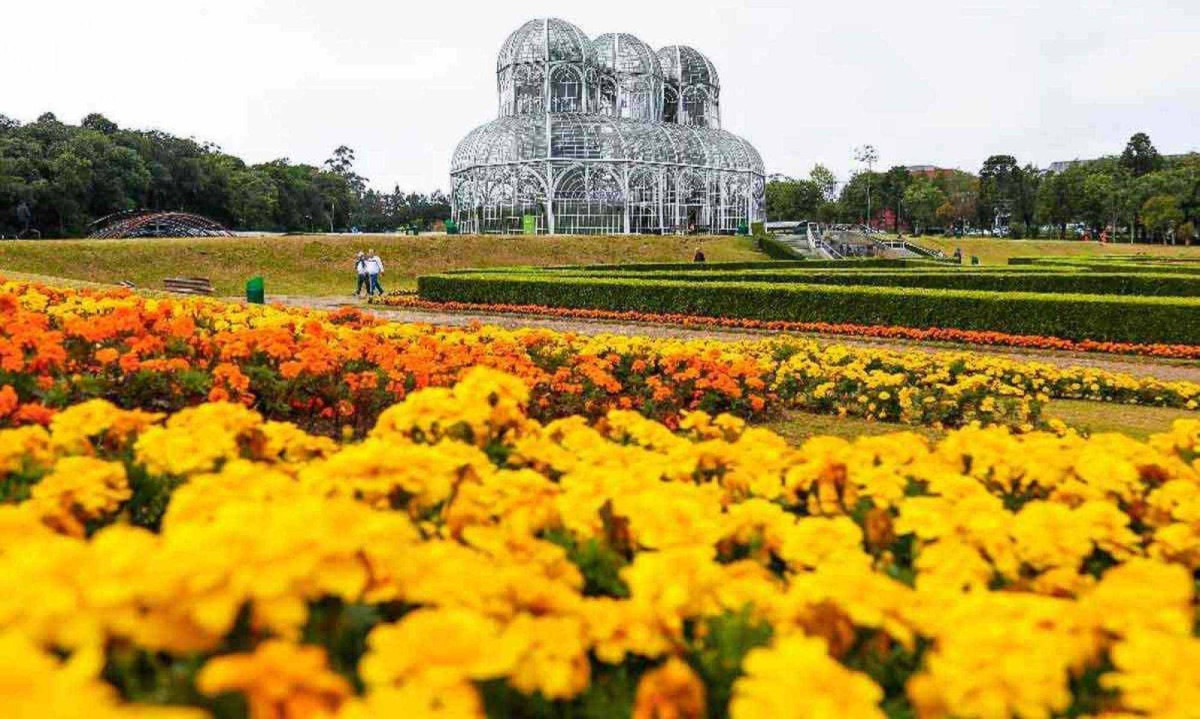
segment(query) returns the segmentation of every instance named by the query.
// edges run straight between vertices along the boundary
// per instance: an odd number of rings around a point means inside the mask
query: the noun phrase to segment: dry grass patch
[[[961,248],[967,263],[971,256],[978,256],[982,264],[1007,264],[1009,257],[1114,257],[1138,255],[1148,255],[1158,257],[1179,257],[1200,258],[1200,246],[1181,246],[1117,243],[1106,243],[1063,240],[1015,240],[999,238],[971,238],[921,237],[909,239],[917,244],[952,255],[956,248]]]
[[[754,241],[748,237],[612,236],[410,236],[386,235],[307,235],[293,236],[186,239],[0,241],[0,273],[20,272],[104,283],[130,280],[140,287],[161,288],[163,277],[192,275],[210,278],[220,295],[238,295],[249,277],[262,274],[269,294],[316,295],[348,295],[354,290],[353,257],[357,250],[375,249],[385,262],[384,286],[388,289],[414,288],[417,275],[470,267],[636,262],[689,262],[696,247],[702,247],[709,261],[748,261],[769,259],[757,251]]]

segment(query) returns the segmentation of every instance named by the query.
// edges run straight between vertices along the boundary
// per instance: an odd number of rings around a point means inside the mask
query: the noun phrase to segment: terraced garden
[[[924,260],[891,260],[592,265],[461,270],[419,277],[417,294],[422,301],[501,307],[541,307],[562,310],[668,315],[763,323],[819,323],[857,327],[998,334],[1027,338],[1042,337],[1077,343],[1159,346],[1200,345],[1200,260],[1144,258],[1013,259],[1009,266],[967,268]]]

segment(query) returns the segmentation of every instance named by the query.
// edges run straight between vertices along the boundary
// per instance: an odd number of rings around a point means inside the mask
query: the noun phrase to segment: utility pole
[[[870,183],[874,163],[878,160],[878,153],[876,149],[873,145],[867,144],[856,148],[854,157],[858,161],[866,164],[868,168],[867,185],[866,189],[867,201],[867,207],[866,226],[870,229],[871,213],[871,206]]]

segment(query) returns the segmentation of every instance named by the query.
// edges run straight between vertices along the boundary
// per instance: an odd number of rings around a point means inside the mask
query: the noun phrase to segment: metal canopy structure
[[[529,216],[538,233],[670,233],[690,230],[729,233],[764,217],[765,172],[760,155],[749,142],[720,128],[719,76],[709,59],[689,46],[669,46],[656,52],[632,35],[612,32],[590,40],[578,27],[559,19],[542,19],[529,21],[506,39],[497,59],[499,118],[472,131],[459,143],[451,163],[452,213],[461,231],[473,233],[523,233]]]
[[[233,233],[215,221],[196,214],[177,212],[156,212],[145,210],[134,210],[115,214],[101,218],[92,223],[93,230],[88,236],[92,238],[109,239],[153,237],[233,237]]]

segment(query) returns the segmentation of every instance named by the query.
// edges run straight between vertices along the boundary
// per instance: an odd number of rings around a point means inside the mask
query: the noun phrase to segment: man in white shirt
[[[384,270],[383,264],[381,259],[372,248],[368,253],[367,261],[368,285],[368,296],[375,294],[383,295],[384,291],[380,283],[379,278]]]

